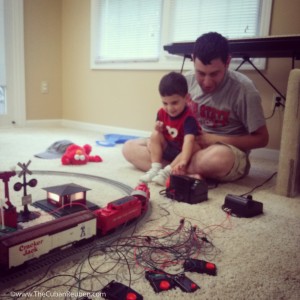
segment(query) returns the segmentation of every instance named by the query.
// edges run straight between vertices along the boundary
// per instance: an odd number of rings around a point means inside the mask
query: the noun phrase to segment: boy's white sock
[[[168,165],[163,169],[159,170],[159,171],[156,176],[153,177],[152,181],[160,185],[165,186],[166,182],[172,171],[172,167],[169,165]]]
[[[161,169],[162,168],[162,164],[157,162],[153,162],[151,165],[150,171],[149,169],[143,176],[141,176],[140,180],[143,182],[147,183],[152,181],[152,178],[156,176]]]
[[[160,170],[162,168],[162,164],[157,162],[153,162],[151,165],[151,170],[152,168]]]
[[[164,169],[164,170],[166,174],[170,175],[172,171],[172,169],[171,165],[167,165]]]

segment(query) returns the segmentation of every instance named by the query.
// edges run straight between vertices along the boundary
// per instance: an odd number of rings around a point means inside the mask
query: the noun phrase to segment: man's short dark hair
[[[213,59],[221,59],[224,64],[226,64],[228,59],[229,53],[229,48],[228,41],[225,37],[220,34],[216,32],[210,32],[200,36],[196,41],[194,45],[193,55],[193,59],[198,59],[205,65],[210,64]]]
[[[188,92],[188,87],[186,79],[181,73],[174,72],[170,72],[162,77],[162,78],[159,85],[159,92],[162,97],[169,96],[171,96],[175,94],[185,97]]]

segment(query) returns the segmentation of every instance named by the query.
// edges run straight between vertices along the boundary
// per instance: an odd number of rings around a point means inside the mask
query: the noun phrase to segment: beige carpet
[[[71,261],[62,261],[53,265],[46,274],[37,274],[20,279],[18,284],[1,291],[0,299],[13,299],[15,295],[14,291],[23,292],[32,292],[31,296],[23,294],[21,299],[44,299],[50,297],[54,299],[75,299],[76,292],[80,296],[91,291],[97,292],[111,280],[117,280],[127,285],[131,282],[131,287],[148,299],[300,299],[300,197],[286,198],[275,194],[275,177],[264,185],[252,193],[254,199],[264,204],[264,214],[253,218],[239,218],[229,217],[220,209],[227,194],[242,194],[261,184],[275,172],[277,167],[277,162],[256,159],[252,161],[252,168],[248,177],[234,183],[220,185],[215,189],[209,190],[209,200],[193,205],[173,201],[160,195],[160,187],[150,185],[151,197],[151,212],[138,225],[133,235],[159,236],[171,232],[177,228],[181,219],[185,218],[184,234],[190,230],[190,224],[197,227],[198,232],[205,234],[214,247],[207,249],[199,249],[199,257],[217,264],[217,277],[189,272],[185,274],[201,287],[196,293],[186,294],[178,288],[155,294],[148,281],[144,279],[144,268],[136,265],[134,259],[134,247],[128,247],[122,252],[115,252],[113,247],[103,252],[99,251],[88,261],[88,253],[83,253],[81,258],[77,258]],[[95,141],[103,138],[100,133],[63,128],[14,128],[0,130],[1,145],[0,150],[0,171],[6,171],[16,166],[18,162],[26,163],[31,159],[30,170],[47,170],[95,175],[119,181],[134,188],[141,174],[124,160],[121,153],[121,144],[111,148],[96,146]],[[28,189],[34,200],[44,199],[45,193],[41,188],[67,182],[74,182],[91,188],[87,199],[100,205],[124,196],[122,191],[97,181],[75,176],[57,176],[33,175],[38,181],[37,187]],[[62,166],[59,159],[49,160],[35,158],[34,154],[41,152],[54,142],[62,139],[68,139],[79,145],[88,144],[93,146],[92,154],[99,154],[103,159],[102,163],[92,163],[82,166]],[[10,189],[11,202],[19,206],[21,194]],[[172,266],[172,271],[177,272],[183,271],[181,262]],[[10,187],[21,178],[16,176],[10,180]],[[161,252],[161,260],[166,259],[166,253]],[[173,236],[180,242],[181,234]],[[0,191],[3,198],[3,187],[1,183]],[[145,260],[149,259],[145,251]],[[95,298],[91,293],[89,298]]]

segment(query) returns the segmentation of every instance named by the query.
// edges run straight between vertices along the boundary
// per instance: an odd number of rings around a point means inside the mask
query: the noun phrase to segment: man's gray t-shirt
[[[251,133],[266,124],[261,104],[261,99],[259,94],[252,81],[246,76],[239,72],[228,70],[220,86],[212,93],[204,94],[196,80],[193,72],[186,74],[191,99],[190,106],[195,114],[201,125],[202,129],[206,132],[224,135],[242,135]]]

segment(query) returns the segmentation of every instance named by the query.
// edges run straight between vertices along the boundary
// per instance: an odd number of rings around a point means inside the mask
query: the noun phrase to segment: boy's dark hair
[[[194,61],[197,57],[204,65],[210,64],[212,60],[220,58],[225,65],[228,59],[229,53],[229,49],[228,40],[220,34],[216,32],[210,32],[200,36],[196,41],[194,45],[193,56]]]
[[[169,96],[171,96],[175,94],[185,97],[188,92],[188,85],[185,77],[180,73],[175,72],[171,72],[163,76],[159,84],[159,92],[162,97]]]

